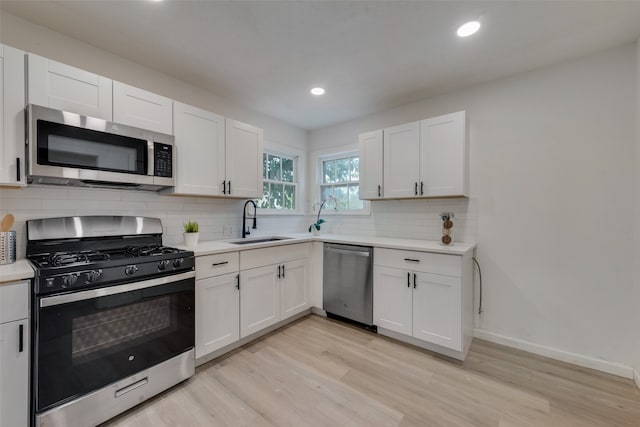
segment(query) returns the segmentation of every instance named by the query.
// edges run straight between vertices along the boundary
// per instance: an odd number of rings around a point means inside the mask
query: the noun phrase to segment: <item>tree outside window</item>
[[[337,199],[340,210],[356,210],[363,209],[363,201],[359,199],[359,156],[343,156],[345,157],[327,158],[322,161],[322,178],[320,186],[320,196],[321,200],[325,200],[331,195]]]
[[[284,210],[296,210],[296,192],[297,182],[296,159],[268,152],[263,152],[263,195],[262,199],[256,200],[258,207],[263,209]]]

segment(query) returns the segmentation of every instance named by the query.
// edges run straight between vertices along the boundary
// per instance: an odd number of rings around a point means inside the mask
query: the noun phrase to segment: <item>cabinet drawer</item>
[[[284,245],[265,248],[241,251],[240,256],[240,265],[242,270],[245,270],[262,266],[281,263],[309,257],[311,247],[311,243],[300,243],[298,244]]]
[[[238,251],[218,254],[210,255],[196,257],[196,280],[202,279],[206,278],[239,271],[239,258]]]
[[[28,318],[29,310],[30,281],[23,281],[6,285],[0,285],[0,323],[3,323]]]
[[[435,253],[376,248],[374,252],[374,264],[382,266],[449,276],[458,277],[462,277],[462,257],[458,255],[452,255]]]

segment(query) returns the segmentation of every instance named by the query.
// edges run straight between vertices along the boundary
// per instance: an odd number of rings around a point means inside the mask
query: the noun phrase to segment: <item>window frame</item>
[[[323,161],[341,159],[355,156],[359,158],[359,166],[360,164],[360,154],[357,147],[349,146],[347,147],[341,147],[314,152],[312,156],[314,160],[316,173],[315,184],[312,193],[314,198],[314,202],[319,201],[321,196],[321,187],[329,185],[334,186],[344,184],[338,183],[324,184],[323,179],[324,174],[323,167]],[[322,215],[370,215],[370,201],[362,199],[363,207],[359,209],[340,209],[336,212],[331,206],[324,208]],[[343,183],[346,185],[355,183],[353,181]],[[358,185],[360,185],[360,179],[358,179]],[[312,215],[315,212],[311,211]]]
[[[274,181],[263,178],[263,182],[273,182],[294,185],[295,189],[294,191],[295,209],[290,209],[258,208],[258,215],[275,216],[279,215],[283,216],[304,215],[304,211],[303,207],[304,203],[303,196],[303,191],[305,184],[305,167],[306,159],[305,154],[302,150],[265,141],[265,145],[263,149],[263,153],[269,154],[293,160],[294,164],[294,178],[293,182],[278,181]],[[256,202],[262,198],[254,199]],[[267,172],[264,170],[263,175]]]

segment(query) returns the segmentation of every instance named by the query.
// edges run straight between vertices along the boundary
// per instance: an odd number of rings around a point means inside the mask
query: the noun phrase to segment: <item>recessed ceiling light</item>
[[[318,96],[322,95],[325,93],[325,89],[320,87],[315,87],[310,90],[311,95],[312,94]]]
[[[474,34],[475,33],[480,29],[480,22],[476,21],[471,21],[466,23],[459,27],[457,31],[457,35],[460,37],[467,37]]]

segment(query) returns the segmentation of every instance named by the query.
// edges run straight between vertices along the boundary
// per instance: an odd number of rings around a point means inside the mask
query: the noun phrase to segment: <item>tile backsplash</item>
[[[25,257],[26,235],[26,220],[39,218],[80,215],[137,215],[161,218],[164,230],[164,243],[170,245],[182,244],[182,225],[190,219],[200,223],[200,240],[204,241],[239,238],[244,200],[196,197],[166,196],[153,192],[122,190],[93,189],[34,185],[23,189],[0,188],[0,215],[12,212],[16,219],[15,229],[18,235],[17,249],[18,257]],[[371,202],[371,215],[322,215],[327,222],[322,227],[322,233],[328,233],[431,240],[440,240],[442,223],[439,214],[445,211],[455,212],[454,231],[455,242],[475,242],[477,231],[476,199],[424,199],[420,200],[393,200]],[[251,230],[254,236],[260,236],[284,233],[306,232],[309,225],[315,221],[315,214],[303,215],[259,215],[257,230]],[[224,229],[231,227],[231,235],[224,235]]]
[[[371,215],[325,215],[324,210],[322,216],[327,222],[322,225],[322,231],[326,233],[368,235],[380,237],[390,237],[439,241],[441,236],[442,224],[440,213],[445,212],[451,212],[455,213],[453,232],[454,242],[476,243],[477,229],[477,205],[475,199],[459,198],[445,199],[387,200],[371,202]],[[309,223],[315,220],[315,216],[309,216]]]
[[[198,221],[200,226],[200,241],[239,238],[242,221],[242,208],[245,200],[196,197],[168,196],[146,191],[116,190],[45,186],[34,186],[22,189],[0,188],[0,214],[13,213],[16,220],[14,228],[17,232],[17,257],[24,257],[26,248],[26,221],[30,219],[80,215],[135,215],[161,218],[164,231],[163,242],[168,245],[182,244],[183,224],[189,220]],[[305,215],[284,218],[280,216],[263,216],[258,218],[258,230],[251,230],[257,235],[297,232],[304,230]],[[231,226],[231,235],[224,235],[225,226]]]

